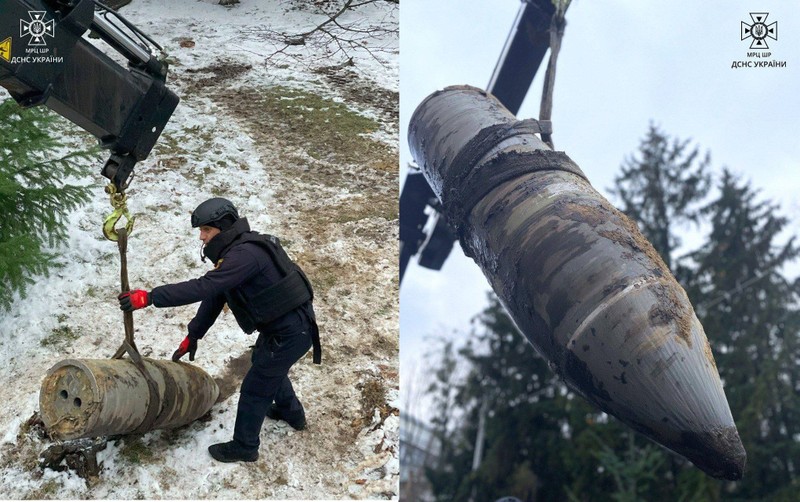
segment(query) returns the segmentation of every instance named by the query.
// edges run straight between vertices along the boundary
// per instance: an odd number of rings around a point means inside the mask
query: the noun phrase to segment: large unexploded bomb
[[[477,88],[457,86],[432,94],[419,105],[410,122],[409,145],[458,236],[465,253],[476,261],[520,330],[568,385],[604,411],[610,413],[634,429],[691,460],[698,467],[716,478],[741,479],[747,458],[728,405],[707,338],[686,295],[649,242],[641,234],[636,225],[593,189],[578,166],[562,152],[554,152],[535,135],[539,130],[536,121],[519,121],[495,99]]]
[[[42,419],[49,434],[56,439],[70,439],[146,432],[154,429],[178,427],[189,423],[206,414],[216,401],[220,391],[214,380],[202,369],[185,363],[141,358],[142,367],[127,359],[69,359],[61,361],[50,368],[42,384],[39,399]]]

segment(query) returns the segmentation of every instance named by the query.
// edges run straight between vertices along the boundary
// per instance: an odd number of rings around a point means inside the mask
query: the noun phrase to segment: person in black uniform
[[[172,360],[177,361],[188,353],[190,362],[194,360],[199,340],[205,335],[227,303],[241,328],[249,334],[258,329],[259,335],[251,356],[252,366],[243,380],[232,441],[211,445],[208,450],[214,459],[224,462],[257,461],[260,431],[265,417],[284,420],[295,429],[302,430],[306,425],[304,409],[294,391],[288,375],[289,369],[314,345],[314,363],[320,363],[319,335],[312,303],[313,293],[310,283],[299,267],[288,258],[276,237],[251,231],[246,218],[240,218],[233,204],[224,198],[212,198],[199,205],[191,215],[191,227],[200,229],[200,238],[203,242],[203,262],[207,256],[216,267],[198,279],[156,287],[152,291],[134,290],[119,294],[120,309],[130,311],[148,306],[169,307],[201,302],[196,315],[188,325],[188,334],[173,355]]]

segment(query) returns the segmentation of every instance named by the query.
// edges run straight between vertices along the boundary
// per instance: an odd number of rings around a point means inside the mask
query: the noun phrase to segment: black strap
[[[134,340],[133,312],[123,312],[125,339],[112,358],[121,359],[126,352],[134,364],[143,376],[148,385],[149,401],[145,418],[141,424],[131,433],[136,434],[149,431],[157,419],[161,408],[157,384],[147,370]],[[127,231],[124,227],[117,230],[121,265],[120,272],[121,288],[122,292],[130,291],[127,268]]]
[[[117,230],[118,240],[117,242],[120,255],[120,272],[121,292],[125,292],[130,291],[127,268],[127,229],[123,227]],[[127,351],[128,346],[138,353],[134,338],[133,312],[123,312],[123,316],[125,335],[125,340],[112,357],[114,359],[120,359]]]
[[[480,132],[462,148],[452,161],[443,181],[442,203],[448,207],[448,221],[455,230],[466,256],[473,256],[466,235],[466,226],[469,216],[475,205],[501,184],[533,172],[554,170],[572,173],[587,181],[586,177],[579,167],[563,152],[541,149],[520,149],[508,150],[497,154],[489,161],[481,162],[499,143],[516,136],[531,136],[537,133],[553,132],[550,124],[530,119],[522,121],[498,124],[488,127]],[[523,138],[519,145],[523,148],[526,142]]]
[[[312,335],[313,355],[313,364],[321,364],[321,345],[318,326],[315,320],[312,320],[312,330],[311,337]]]
[[[313,352],[313,364],[321,364],[321,346],[319,329],[313,309],[310,304],[308,304],[301,308],[302,316],[305,317],[310,324],[311,328],[311,333]]]
[[[143,422],[130,434],[137,434],[149,431],[158,418],[161,409],[158,389],[156,383],[144,365],[143,359],[137,350],[126,343],[123,343],[132,361],[143,376],[148,385],[149,397],[149,401],[146,414]]]
[[[442,194],[442,201],[445,206],[449,205],[454,197],[458,198],[460,181],[466,178],[472,170],[479,162],[485,156],[501,142],[516,136],[534,135],[542,132],[542,124],[532,118],[527,120],[507,122],[492,125],[481,130],[470,140],[464,145],[453,159],[443,179],[443,186],[445,190]]]
[[[464,222],[476,204],[497,187],[506,182],[533,172],[556,170],[569,172],[587,180],[580,168],[564,152],[548,150],[532,150],[522,152],[512,151],[499,154],[489,162],[483,164],[470,171],[465,177],[457,182],[454,188],[461,195],[452,200],[449,207],[450,213],[455,221]]]

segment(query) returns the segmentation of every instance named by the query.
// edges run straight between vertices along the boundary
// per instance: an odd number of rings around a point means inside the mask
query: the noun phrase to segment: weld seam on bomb
[[[170,418],[163,410],[173,409],[177,402],[176,397],[179,393],[179,387],[173,375],[164,367],[157,365],[156,367],[161,375],[165,386],[163,396],[161,399],[161,408],[147,428],[144,423],[138,428],[146,430],[151,430],[160,428],[164,424],[168,423]]]
[[[148,399],[147,412],[145,417],[141,424],[131,434],[137,434],[146,432],[152,429],[153,425],[158,421],[162,406],[154,406],[159,399],[158,386],[150,373],[145,367],[140,356],[137,353],[138,360],[132,361],[147,383],[148,391]],[[166,372],[159,368],[166,387],[168,379]],[[167,391],[165,390],[164,396]]]
[[[576,328],[574,333],[565,345],[570,351],[577,340],[585,331],[594,320],[598,316],[605,310],[624,298],[630,292],[640,288],[645,285],[657,282],[661,279],[656,276],[650,276],[630,284],[623,289],[618,291],[609,299],[605,300],[598,304],[594,310],[584,318],[583,322]]]

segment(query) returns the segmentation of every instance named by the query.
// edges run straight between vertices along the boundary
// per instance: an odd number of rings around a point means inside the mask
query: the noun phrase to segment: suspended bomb
[[[446,88],[426,98],[413,113],[409,129],[409,143],[414,157],[441,203],[445,214],[457,234],[465,253],[475,260],[521,332],[567,384],[594,405],[662,445],[682,455],[711,476],[733,480],[741,479],[747,458],[724,393],[709,342],[687,296],[650,243],[642,235],[635,224],[594,190],[579,167],[562,152],[554,152],[535,135],[541,131],[536,120],[518,121],[500,102],[480,89],[462,86]]]
[[[219,390],[214,380],[202,369],[185,363],[142,358],[142,367],[127,359],[69,359],[59,362],[49,369],[40,389],[39,402],[42,419],[49,434],[56,439],[68,439],[137,433],[164,428],[173,428],[185,425],[206,414],[217,400]]]

